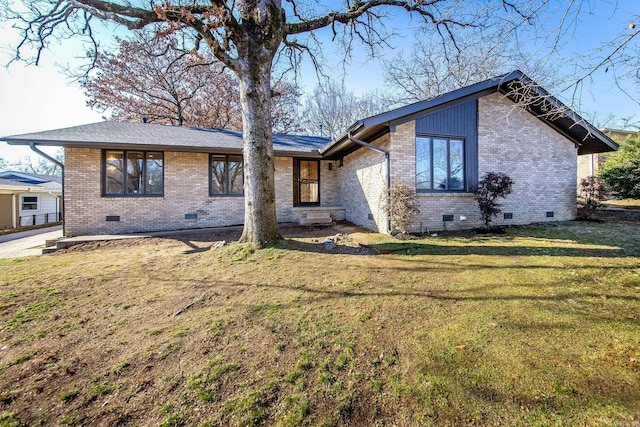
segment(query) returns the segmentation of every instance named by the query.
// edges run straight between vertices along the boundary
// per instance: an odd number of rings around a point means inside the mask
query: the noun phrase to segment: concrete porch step
[[[291,211],[292,215],[292,222],[296,222],[301,225],[323,225],[330,224],[334,221],[341,221],[346,219],[345,208],[337,206],[301,206],[297,207],[293,207]]]
[[[331,224],[333,221],[331,217],[329,216],[325,216],[327,217],[305,218],[300,218],[299,220],[299,224],[304,226],[313,225],[318,225]]]
[[[317,210],[313,211],[306,211],[306,218],[309,219],[320,219],[331,218],[330,212],[326,210]]]

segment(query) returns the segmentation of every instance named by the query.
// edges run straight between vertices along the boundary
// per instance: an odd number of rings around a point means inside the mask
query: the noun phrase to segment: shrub
[[[631,198],[635,199],[640,198],[640,132],[622,143],[621,142],[619,151],[611,154],[607,155],[606,160],[601,169],[599,175],[611,189],[618,198]]]
[[[599,177],[594,176],[590,176],[581,180],[579,187],[580,206],[578,212],[578,217],[585,219],[591,219],[595,213],[602,205],[602,201],[606,195],[604,183]]]
[[[384,205],[384,211],[388,214],[393,228],[397,229],[402,233],[407,233],[409,227],[414,220],[416,215],[420,212],[415,191],[406,185],[400,184],[391,187],[388,192]]]
[[[498,172],[487,172],[481,179],[478,184],[472,187],[471,192],[475,194],[482,220],[487,230],[489,230],[492,219],[501,212],[500,205],[496,200],[500,198],[504,198],[512,192],[513,181],[508,175]]]

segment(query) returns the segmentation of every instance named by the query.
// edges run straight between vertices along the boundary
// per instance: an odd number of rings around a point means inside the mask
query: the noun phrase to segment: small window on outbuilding
[[[23,196],[22,199],[22,210],[37,210],[38,208],[38,197],[36,196]]]

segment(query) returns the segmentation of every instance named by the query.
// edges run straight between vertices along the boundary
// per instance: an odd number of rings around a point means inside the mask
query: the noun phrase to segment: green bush
[[[599,175],[610,188],[617,198],[629,198],[636,199],[640,198],[640,132],[620,144],[620,149],[616,152],[608,155],[600,171]]]

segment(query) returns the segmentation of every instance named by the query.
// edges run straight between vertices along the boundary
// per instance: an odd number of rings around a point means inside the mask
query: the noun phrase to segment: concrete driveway
[[[62,237],[62,226],[56,226],[40,229],[32,230],[0,236],[0,258],[14,258],[37,255],[40,255],[45,244],[45,241]]]

